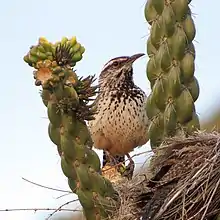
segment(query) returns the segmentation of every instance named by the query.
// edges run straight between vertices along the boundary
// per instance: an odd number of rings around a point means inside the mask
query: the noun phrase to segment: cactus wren
[[[135,147],[144,145],[148,140],[148,128],[149,122],[146,113],[145,105],[147,96],[140,88],[136,86],[133,80],[133,62],[144,54],[140,53],[132,56],[124,56],[111,59],[103,68],[99,77],[99,93],[95,101],[95,104],[97,108],[97,112],[95,116],[95,119],[89,122],[89,126],[92,138],[94,142],[94,147],[98,149],[103,149],[103,167],[107,162],[107,158],[112,157],[117,164],[125,161],[124,158],[126,154],[130,162],[128,166],[130,170],[130,175],[133,176],[134,167],[134,163],[129,154]]]

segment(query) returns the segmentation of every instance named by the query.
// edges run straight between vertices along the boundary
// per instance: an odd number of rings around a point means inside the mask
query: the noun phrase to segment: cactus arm
[[[34,75],[35,81],[35,85],[42,86],[41,96],[44,104],[47,108],[47,112],[49,120],[48,132],[51,140],[57,147],[61,160],[61,167],[64,174],[68,179],[69,186],[73,192],[77,194],[83,209],[84,214],[87,220],[107,219],[118,207],[119,198],[110,181],[100,175],[101,170],[99,157],[92,149],[93,144],[85,121],[92,120],[95,112],[92,104],[89,104],[96,92],[97,87],[93,86],[94,78],[92,75],[85,78],[79,78],[73,69],[77,62],[81,60],[85,49],[74,37],[70,39],[64,37],[61,41],[54,44],[50,43],[44,38],[40,38],[38,45],[32,47],[24,59],[30,66],[35,68]]]
[[[195,109],[195,102],[198,98],[199,94],[199,83],[194,75],[195,69],[195,50],[193,42],[196,34],[195,24],[192,18],[189,6],[190,1],[186,0],[173,1],[161,0],[148,0],[145,6],[145,17],[149,25],[151,26],[150,35],[147,41],[147,51],[149,58],[147,65],[147,77],[150,82],[152,91],[147,100],[147,114],[151,121],[149,129],[150,140],[152,148],[159,146],[166,137],[177,135],[187,135],[192,133],[200,127],[199,119]]]

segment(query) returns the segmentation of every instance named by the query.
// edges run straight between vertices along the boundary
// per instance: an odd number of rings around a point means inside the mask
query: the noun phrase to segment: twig
[[[54,214],[62,209],[62,207],[63,207],[71,203],[78,201],[78,199],[77,199],[67,202],[60,206],[50,214],[49,215],[45,220],[47,220],[51,218]]]
[[[13,208],[11,209],[0,209],[0,212],[4,212],[15,211],[35,211],[33,212],[42,211],[53,211],[58,209],[56,208]],[[79,212],[80,210],[80,212],[83,210],[71,209],[60,209],[57,211],[64,211],[75,212]]]
[[[46,186],[33,182],[27,179],[22,177],[23,180],[37,186],[51,190],[62,192],[67,193],[73,193],[71,191],[58,189]]]
[[[206,206],[206,208],[201,219],[201,220],[205,219],[206,216],[205,216],[209,207],[210,204],[213,198],[218,187],[220,183],[220,179],[219,178],[218,182],[217,182],[215,187],[209,200]]]
[[[68,195],[73,194],[72,192],[67,192],[69,193],[66,193],[62,195],[57,197],[56,199],[59,199]]]
[[[151,150],[147,150],[149,151],[145,151],[143,152],[137,153],[130,157],[133,158],[147,153],[152,153],[154,151]],[[130,160],[128,159],[126,160],[125,161],[125,162]]]

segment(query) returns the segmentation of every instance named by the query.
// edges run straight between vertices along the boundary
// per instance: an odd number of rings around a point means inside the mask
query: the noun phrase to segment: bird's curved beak
[[[144,53],[137,53],[139,54],[135,54],[131,56],[130,55],[129,62],[130,63],[132,63],[139,58],[145,55]]]

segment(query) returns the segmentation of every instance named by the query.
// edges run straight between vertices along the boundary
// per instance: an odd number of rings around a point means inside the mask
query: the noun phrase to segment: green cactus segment
[[[28,63],[29,65],[33,67],[38,68],[37,63],[39,63],[39,61],[46,61],[44,60],[55,61],[54,66],[58,65],[63,66],[68,65],[71,67],[75,66],[76,62],[80,61],[82,58],[83,53],[85,52],[85,48],[78,42],[75,36],[70,39],[63,37],[61,41],[54,44],[53,44],[43,37],[42,36],[39,40],[38,45],[34,46],[31,47],[29,53],[25,56],[24,57],[24,61]]]
[[[85,78],[79,78],[72,68],[81,58],[85,50],[77,41],[75,37],[68,39],[64,37],[61,41],[54,44],[50,43],[44,38],[40,38],[38,45],[32,47],[24,59],[29,65],[35,68],[34,75],[35,85],[42,86],[41,96],[44,104],[47,108],[48,118],[50,122],[48,128],[48,133],[51,140],[57,147],[61,160],[61,168],[64,174],[68,179],[69,186],[73,192],[77,194],[87,220],[107,219],[118,207],[119,202],[119,198],[117,193],[112,186],[111,182],[100,175],[101,169],[100,161],[98,155],[91,149],[93,145],[86,121],[92,120],[96,110],[91,102],[97,91],[97,87],[92,85],[94,78],[92,75]]]
[[[190,134],[200,128],[198,116],[196,113],[194,102],[198,99],[199,93],[199,86],[198,81],[194,75],[195,69],[195,48],[193,43],[196,33],[195,25],[192,18],[188,0],[174,0],[170,1],[164,0],[148,0],[145,6],[145,17],[149,25],[151,26],[150,35],[147,41],[147,53],[149,57],[146,70],[147,77],[150,82],[152,91],[147,100],[147,114],[151,122],[149,129],[149,134],[152,148],[159,146],[165,137],[172,136],[179,134]]]

